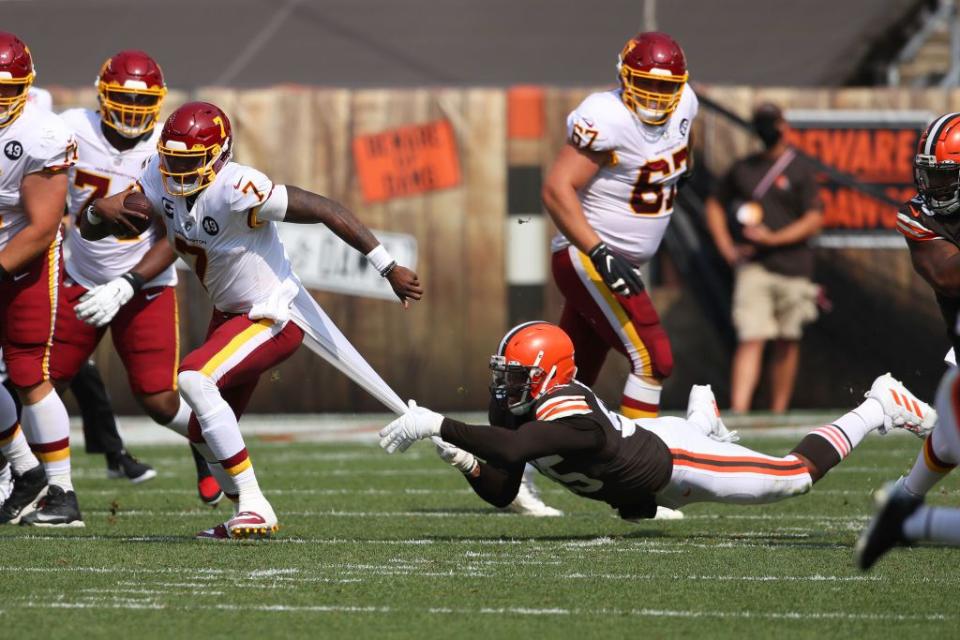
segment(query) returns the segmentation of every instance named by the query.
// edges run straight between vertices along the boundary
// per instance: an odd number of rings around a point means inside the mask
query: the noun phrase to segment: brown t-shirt
[[[758,201],[763,210],[763,224],[773,231],[786,227],[801,217],[809,210],[821,208],[818,186],[813,168],[801,158],[794,157],[758,199],[753,193],[778,159],[770,159],[761,152],[737,161],[717,186],[714,195],[727,211],[735,214],[740,205],[749,201]],[[813,274],[813,253],[807,241],[791,245],[776,247],[756,246],[757,251],[751,260],[760,262],[770,271],[784,275],[811,278]],[[738,224],[734,214],[727,218],[736,233]],[[791,149],[785,153],[794,154]]]

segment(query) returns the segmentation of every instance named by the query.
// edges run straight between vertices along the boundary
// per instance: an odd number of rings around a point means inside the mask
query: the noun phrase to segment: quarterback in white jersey
[[[679,181],[691,169],[690,132],[699,104],[689,84],[685,58],[681,47],[666,34],[648,31],[631,38],[621,52],[618,68],[620,88],[588,96],[567,118],[568,139],[545,179],[543,202],[561,233],[552,242],[554,279],[566,299],[560,323],[576,345],[578,379],[589,385],[594,384],[610,347],[627,356],[632,369],[623,392],[619,412],[633,419],[657,416],[662,382],[672,372],[673,358],[669,340],[640,278],[639,267],[651,259],[657,251],[671,217]]]
[[[67,211],[73,223],[68,234],[64,281],[51,360],[52,376],[62,388],[79,373],[110,326],[113,343],[127,371],[130,388],[138,402],[154,421],[186,437],[190,411],[177,392],[176,375],[179,362],[178,317],[174,257],[161,224],[153,225],[137,235],[113,236],[91,241],[83,238],[79,228],[80,215],[93,200],[133,189],[146,161],[155,154],[160,132],[156,126],[162,102],[167,91],[161,68],[154,59],[142,51],[124,50],[112,56],[102,65],[97,82],[100,109],[71,109],[60,115],[76,136],[80,158],[71,170]],[[216,504],[223,496],[201,456],[196,453],[198,493],[206,504]],[[123,459],[108,451],[108,465],[119,466]]]
[[[13,400],[5,391],[0,394],[0,452],[13,465],[14,489],[0,511],[0,523],[22,523],[50,526],[83,526],[70,472],[69,421],[65,408],[50,381],[49,363],[61,272],[60,226],[67,189],[67,170],[76,160],[76,146],[72,136],[57,115],[28,103],[28,92],[35,75],[32,57],[27,46],[13,34],[0,32],[0,341],[9,376],[22,401],[22,433]]]
[[[277,185],[256,169],[231,162],[232,142],[230,121],[220,108],[205,102],[191,102],[177,109],[164,124],[157,156],[149,161],[137,183],[157,216],[162,219],[175,252],[191,264],[215,306],[206,342],[183,359],[178,378],[182,395],[194,410],[188,435],[216,471],[226,494],[238,502],[236,515],[227,522],[200,533],[199,537],[266,537],[278,530],[277,516],[259,488],[238,424],[261,374],[289,357],[303,341],[399,413],[405,407],[319,308],[294,274],[277,232],[276,223],[324,223],[347,243],[363,253],[388,281],[401,301],[421,299],[422,291],[415,273],[396,264],[367,228],[339,203],[291,186]],[[124,207],[122,196],[95,201],[94,211],[82,221],[85,237],[102,237],[141,215]]]

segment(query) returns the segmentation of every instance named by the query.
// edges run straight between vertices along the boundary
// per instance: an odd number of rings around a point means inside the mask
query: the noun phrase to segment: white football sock
[[[921,506],[903,522],[903,535],[912,541],[927,541],[956,546],[960,545],[960,509],[950,508],[940,508]]]
[[[25,472],[36,467],[40,463],[30,449],[19,423],[15,403],[6,388],[0,388],[0,451],[9,462],[12,470],[17,475],[21,475]]]
[[[924,496],[957,465],[951,454],[939,441],[943,439],[939,430],[935,429],[926,439],[909,474],[904,479],[902,485],[907,492],[919,497]]]
[[[179,401],[179,405],[177,413],[171,421],[163,426],[186,438],[188,435],[188,426],[192,410],[190,406],[182,397],[178,396]]]
[[[38,402],[31,405],[24,405],[22,411],[22,426],[28,441],[43,465],[49,485],[58,485],[66,491],[72,491],[70,450],[69,449],[69,416],[58,394],[52,390]]]
[[[647,382],[631,372],[626,381],[621,400],[620,413],[631,419],[650,418],[657,417],[659,410],[659,406],[662,384]]]

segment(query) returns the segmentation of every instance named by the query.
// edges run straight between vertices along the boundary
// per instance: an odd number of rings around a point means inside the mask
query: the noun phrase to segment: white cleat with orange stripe
[[[864,396],[879,401],[883,408],[884,416],[884,424],[877,430],[883,435],[891,428],[898,428],[906,430],[922,438],[927,436],[936,425],[937,419],[936,411],[926,403],[917,399],[901,382],[893,378],[890,373],[886,373],[875,379],[870,389]]]

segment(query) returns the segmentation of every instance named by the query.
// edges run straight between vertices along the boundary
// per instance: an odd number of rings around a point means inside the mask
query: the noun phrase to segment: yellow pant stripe
[[[615,315],[623,331],[630,342],[637,351],[641,362],[641,371],[639,375],[653,377],[652,361],[648,351],[638,334],[630,318],[607,286],[587,255],[577,251],[577,255],[581,262],[594,287],[600,292],[609,307]]]
[[[173,293],[174,299],[173,303],[174,307],[174,330],[175,352],[175,358],[172,376],[172,388],[175,392],[178,388],[178,373],[180,358],[180,334],[179,319],[178,300],[176,294],[176,289],[174,288]]]
[[[60,230],[58,231],[56,237],[49,247],[47,256],[48,264],[48,296],[50,301],[51,317],[47,342],[45,346],[41,366],[42,378],[45,382],[50,379],[49,367],[50,355],[52,348],[58,301],[58,269],[59,247],[61,240]]]
[[[208,376],[212,376],[215,371],[231,356],[235,353],[249,340],[255,336],[267,330],[272,326],[273,322],[267,319],[261,319],[238,334],[222,349],[216,354],[201,368],[200,372]]]

